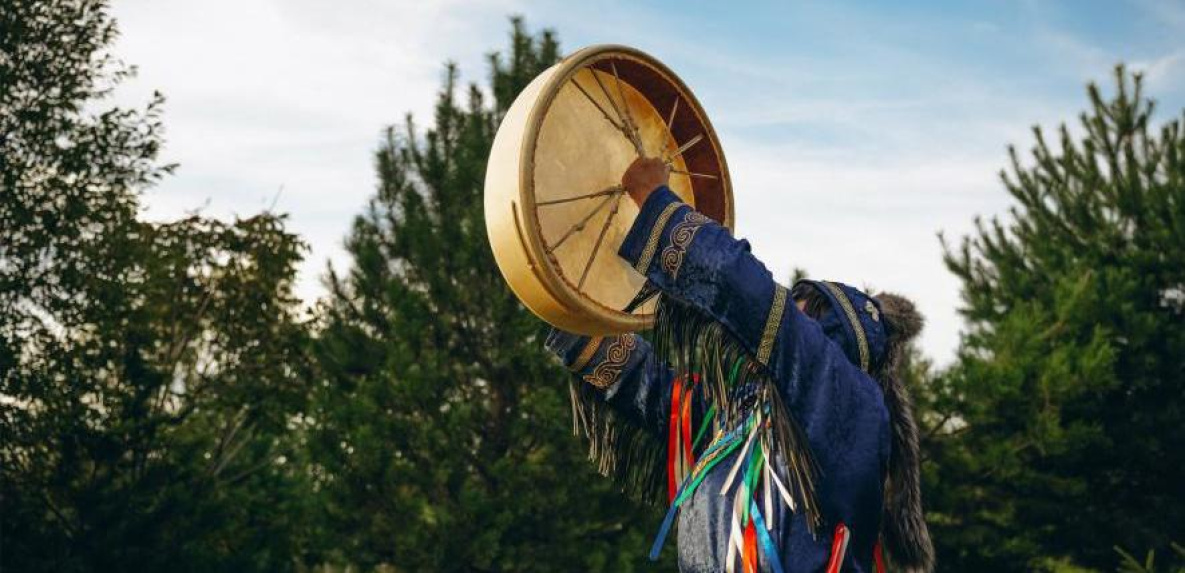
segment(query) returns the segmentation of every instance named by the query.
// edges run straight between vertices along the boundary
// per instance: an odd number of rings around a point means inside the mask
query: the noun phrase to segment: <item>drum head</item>
[[[667,158],[673,170],[669,187],[686,202],[726,226],[733,225],[733,205],[727,169],[716,135],[694,96],[670,70],[646,54],[620,46],[595,46],[578,51],[537,77],[513,104],[498,131],[488,167],[485,191],[487,226],[496,259],[511,288],[533,312],[558,327],[586,334],[605,334],[646,329],[653,323],[653,302],[625,312],[646,280],[616,253],[639,211],[620,187],[621,174],[640,155]]]

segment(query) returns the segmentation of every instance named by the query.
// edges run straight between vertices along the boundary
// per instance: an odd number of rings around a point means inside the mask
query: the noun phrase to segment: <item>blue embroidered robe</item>
[[[801,513],[793,513],[782,503],[773,503],[771,538],[779,549],[782,569],[788,573],[824,571],[831,554],[832,532],[842,522],[851,532],[841,571],[873,572],[873,550],[879,534],[884,480],[890,451],[889,416],[879,384],[847,359],[841,348],[824,334],[817,323],[800,312],[763,264],[752,255],[747,241],[733,238],[727,229],[691,209],[664,185],[649,196],[618,253],[670,297],[695,307],[724,326],[747,351],[767,366],[789,411],[802,427],[821,472],[815,488],[824,524],[813,537]],[[555,332],[547,343],[579,377],[599,390],[616,411],[662,440],[667,433],[673,371],[656,359],[648,342],[636,334],[596,339]],[[713,469],[681,509],[678,519],[678,555],[681,572],[725,571],[733,496],[719,493],[738,454],[736,450]],[[760,569],[771,570],[764,551],[758,551]]]

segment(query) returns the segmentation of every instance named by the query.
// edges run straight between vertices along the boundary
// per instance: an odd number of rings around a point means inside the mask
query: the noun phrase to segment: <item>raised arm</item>
[[[748,241],[734,238],[728,229],[684,204],[665,184],[644,195],[640,212],[618,253],[665,294],[694,307],[723,325],[756,360],[766,366],[778,382],[788,406],[805,425],[822,424],[825,412],[836,414],[826,425],[842,425],[846,416],[853,415],[871,401],[870,413],[883,410],[881,395],[874,382],[846,359],[841,349],[825,335],[817,322],[805,316],[791,300],[787,288],[777,283],[764,265],[751,253]]]
[[[695,307],[722,324],[759,361],[767,363],[772,354],[782,320],[792,306],[787,289],[776,283],[766,267],[752,255],[747,241],[733,238],[727,229],[684,203],[665,184],[652,191],[642,204],[640,213],[619,250],[620,255],[662,291],[684,303]]]

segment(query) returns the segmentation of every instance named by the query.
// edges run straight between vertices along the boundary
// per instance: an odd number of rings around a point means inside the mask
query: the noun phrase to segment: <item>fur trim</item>
[[[884,548],[892,564],[908,572],[930,573],[934,568],[934,550],[924,516],[921,500],[919,434],[913,411],[912,399],[902,379],[901,368],[910,343],[920,332],[924,324],[924,319],[911,301],[899,295],[881,292],[874,297],[879,301],[889,332],[886,360],[876,377],[882,386],[892,425],[892,450],[885,494],[885,506],[882,524]]]
[[[913,340],[920,332],[924,325],[924,318],[916,308],[915,304],[903,296],[891,293],[878,293],[873,297],[881,304],[881,311],[889,327],[889,335],[891,340],[895,338],[903,345]]]

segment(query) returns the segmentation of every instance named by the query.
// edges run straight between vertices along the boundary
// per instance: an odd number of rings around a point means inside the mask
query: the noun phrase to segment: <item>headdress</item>
[[[835,282],[803,280],[795,284],[796,291],[802,284],[813,287],[829,301],[829,308],[816,318],[826,335],[842,348],[849,360],[874,378],[881,386],[890,415],[892,445],[882,521],[882,540],[892,563],[908,571],[932,571],[934,561],[934,552],[921,505],[919,439],[911,398],[900,371],[908,344],[920,331],[924,322],[913,303],[902,296],[886,293],[871,296],[850,286]]]
[[[829,301],[831,310],[816,318],[827,336],[839,345],[851,362],[870,374],[876,372],[885,362],[889,334],[882,316],[883,312],[880,301],[851,286],[842,283],[826,281],[802,280],[795,284],[796,290],[801,285],[809,285],[814,288]]]

